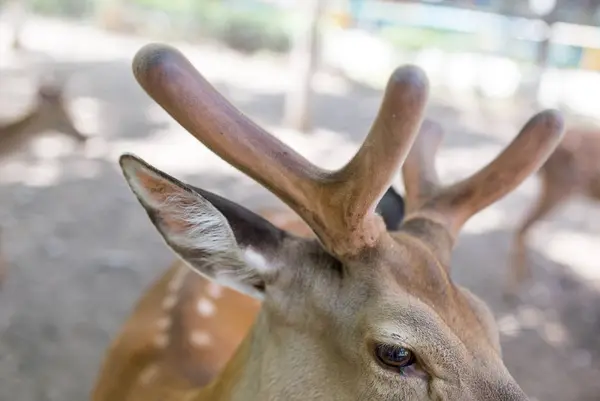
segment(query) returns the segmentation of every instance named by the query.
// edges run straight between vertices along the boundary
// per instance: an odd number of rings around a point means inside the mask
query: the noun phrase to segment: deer
[[[124,400],[129,383],[139,380],[146,382],[160,376],[161,372],[173,369],[177,382],[188,382],[198,386],[206,385],[226,364],[249,330],[260,308],[260,302],[254,298],[210,281],[200,275],[193,274],[182,261],[175,261],[145,290],[108,350],[92,393],[92,400]],[[312,236],[312,231],[294,212],[277,208],[265,208],[257,213],[279,228],[307,238]],[[382,217],[388,229],[396,229],[404,216],[404,198],[390,186],[375,209]],[[180,340],[172,341],[168,331],[175,323],[180,327],[176,335]],[[210,338],[210,347],[197,347],[206,338]],[[155,346],[168,345],[159,353]],[[177,351],[177,359],[168,354]],[[214,317],[207,321],[208,316]]]
[[[66,106],[63,91],[63,86],[56,81],[43,81],[39,85],[36,92],[36,100],[30,109],[21,116],[9,122],[0,123],[0,159],[22,149],[31,141],[50,130],[54,130],[71,138],[80,146],[86,143],[88,136],[80,132],[76,127]]]
[[[169,248],[184,262],[188,270],[217,284],[258,299],[262,305],[249,330],[224,367],[206,386],[196,386],[179,381],[170,369],[151,380],[122,384],[127,387],[122,399],[130,401],[156,399],[172,401],[279,400],[525,400],[529,399],[505,366],[492,311],[480,298],[451,279],[450,258],[463,225],[474,215],[512,191],[547,159],[565,133],[561,112],[546,109],[531,117],[513,140],[496,158],[471,176],[448,186],[440,183],[433,163],[441,135],[434,130],[421,130],[430,87],[425,73],[414,64],[396,68],[388,81],[378,113],[362,145],[346,165],[336,170],[323,170],[260,127],[222,96],[200,73],[180,51],[168,45],[152,43],[140,48],[132,60],[134,75],[140,85],[167,113],[211,151],[278,197],[308,225],[314,236],[308,239],[283,230],[238,203],[176,179],[133,154],[124,152],[118,160],[126,183]],[[400,168],[405,186],[406,215],[399,228],[390,232],[374,209]],[[183,328],[175,324],[169,330],[171,341]],[[172,353],[174,359],[185,357],[185,352]],[[211,343],[206,336],[199,344]]]
[[[559,144],[556,149],[538,171],[541,184],[541,188],[531,208],[518,226],[513,241],[513,246],[509,269],[509,275],[504,294],[509,298],[516,297],[522,284],[531,277],[530,266],[527,261],[527,248],[526,244],[528,236],[537,223],[576,196],[583,196],[595,201],[600,201],[600,128],[582,125],[572,127],[566,131],[564,138]]]

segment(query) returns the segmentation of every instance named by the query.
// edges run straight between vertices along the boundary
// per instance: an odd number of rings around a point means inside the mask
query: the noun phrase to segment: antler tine
[[[144,47],[136,55],[133,64],[134,73],[141,86],[174,118],[193,135],[226,161],[264,186],[292,208],[306,221],[326,247],[337,256],[355,254],[363,248],[373,245],[384,226],[380,220],[367,218],[374,215],[374,210],[413,142],[417,128],[420,123],[427,95],[427,80],[419,68],[410,66],[397,69],[389,82],[381,109],[365,142],[351,161],[339,171],[331,172],[318,168],[277,139],[260,128],[234,107],[208,83],[179,51],[165,45],[151,44]]]
[[[407,207],[407,213],[417,210],[426,200],[430,198],[439,190],[440,186],[438,175],[435,166],[435,157],[443,138],[444,133],[442,127],[436,122],[430,119],[425,119],[422,124],[418,135],[412,148],[407,157],[402,169],[402,174],[406,192],[405,196]]]
[[[421,123],[428,93],[428,81],[422,70],[414,66],[405,66],[395,70],[388,82],[381,107],[368,135],[358,152],[346,166],[332,176],[331,192],[327,201],[331,208],[329,215],[340,209],[342,214],[339,228],[340,232],[336,233],[340,238],[347,237],[349,233],[356,233],[356,240],[372,244],[376,241],[378,233],[382,231],[380,219],[374,219],[374,210],[393,180],[412,146]]]
[[[177,50],[167,45],[149,44],[140,49],[133,60],[133,69],[135,77],[146,92],[189,132],[223,159],[261,184],[288,203],[294,209],[309,202],[306,194],[314,192],[314,183],[326,173],[313,165],[286,145],[269,134],[255,124],[232,105],[208,83],[186,58]]]
[[[424,205],[424,208],[433,210],[446,218],[450,234],[455,238],[462,227],[470,217],[512,191],[543,164],[559,143],[564,133],[564,125],[562,116],[558,111],[547,110],[537,114],[529,120],[509,146],[489,164],[473,175],[441,191]]]

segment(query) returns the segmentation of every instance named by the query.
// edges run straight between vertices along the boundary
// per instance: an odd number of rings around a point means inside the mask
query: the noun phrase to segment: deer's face
[[[303,240],[287,249],[291,253],[264,291],[264,306],[256,323],[254,340],[260,343],[260,355],[252,355],[249,360],[264,361],[249,368],[263,370],[261,377],[267,378],[275,393],[287,399],[394,400],[527,400],[502,363],[497,331],[492,314],[484,303],[468,291],[454,285],[448,278],[447,269],[433,256],[428,244],[421,239],[401,231],[381,249],[359,262],[344,263],[330,256],[315,242],[307,243]],[[298,386],[302,386],[304,392],[297,392]]]
[[[506,369],[502,361],[497,329],[492,314],[484,303],[470,292],[453,284],[448,274],[449,268],[438,258],[436,248],[424,237],[411,229],[420,222],[410,220],[394,237],[393,241],[375,264],[374,272],[361,279],[371,284],[370,294],[356,315],[360,317],[355,327],[361,347],[357,366],[364,367],[356,379],[362,386],[355,390],[366,395],[364,399],[390,400],[403,399],[414,400],[525,400],[526,398]]]
[[[430,243],[436,235],[444,235],[443,229],[428,221],[410,219],[396,231],[382,235],[377,246],[359,257],[346,260],[331,255],[317,240],[295,237],[240,206],[197,188],[190,187],[132,158],[124,158],[122,163],[130,184],[169,245],[196,271],[223,285],[229,286],[263,300],[263,306],[253,329],[252,341],[260,344],[259,353],[248,358],[249,369],[257,369],[269,384],[269,393],[286,399],[395,400],[522,400],[526,399],[503,365],[493,317],[483,302],[470,293],[453,284],[438,250],[441,242]]]

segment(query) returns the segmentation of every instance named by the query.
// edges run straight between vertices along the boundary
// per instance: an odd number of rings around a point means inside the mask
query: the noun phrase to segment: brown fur
[[[163,349],[153,344],[152,340],[160,331],[156,323],[162,318],[161,305],[168,292],[168,284],[179,271],[190,269],[181,261],[176,261],[151,285],[147,288],[107,352],[92,394],[92,401],[126,400],[132,387],[139,386],[140,374],[155,365],[157,370],[151,386],[147,386],[151,393],[159,382],[170,388],[191,389],[207,385],[227,364],[251,327],[260,308],[260,301],[226,287],[220,287],[221,293],[218,299],[212,299],[209,292],[210,281],[201,275],[191,273],[187,275],[184,287],[179,291],[183,294],[170,312],[177,320],[171,330],[171,346]],[[280,227],[298,235],[308,237],[313,235],[309,227],[293,213],[266,208],[260,214]],[[203,297],[208,297],[214,302],[216,316],[212,319],[202,319],[194,309],[195,303]],[[196,327],[208,332],[213,340],[211,346],[205,349],[192,346],[189,342],[189,337]]]
[[[141,373],[156,366],[153,386],[160,382],[171,388],[204,387],[221,372],[250,329],[261,304],[255,299],[225,287],[220,287],[221,293],[217,299],[213,299],[209,280],[198,274],[188,274],[179,294],[179,299],[170,312],[170,316],[175,320],[170,331],[170,347],[161,348],[147,341],[158,334],[156,323],[162,318],[161,305],[168,293],[168,284],[180,270],[188,271],[188,267],[179,260],[170,266],[154,283],[146,289],[107,352],[92,394],[92,400],[124,399],[132,387],[139,383]],[[310,237],[314,235],[308,226],[292,211],[265,209],[258,213],[277,226],[299,236]],[[195,309],[196,301],[206,297],[215,304],[215,317],[210,319],[202,318]],[[213,340],[209,348],[199,348],[190,343],[190,335],[199,330],[208,333]],[[389,207],[392,201],[399,202],[398,195],[392,190],[387,198]],[[164,383],[164,376],[170,380]]]
[[[427,92],[427,80],[415,66],[397,70],[390,79],[381,109],[369,135],[355,157],[342,170],[331,172],[319,169],[249,121],[204,80],[182,54],[166,46],[150,45],[140,51],[134,61],[134,73],[146,91],[192,134],[227,161],[265,186],[295,210],[320,240],[295,236],[278,228],[243,207],[200,188],[190,187],[132,155],[123,155],[119,162],[130,187],[168,246],[194,270],[212,280],[264,300],[251,329],[223,370],[206,387],[186,390],[161,380],[149,386],[137,385],[124,393],[122,400],[137,401],[154,394],[161,400],[227,401],[260,400],[523,400],[527,399],[502,362],[497,330],[491,313],[479,298],[451,282],[449,259],[462,225],[472,216],[514,189],[546,160],[563,134],[562,119],[556,112],[546,111],[530,119],[515,140],[493,162],[467,179],[446,188],[439,183],[426,153],[435,153],[435,129],[426,122],[419,133]],[[374,213],[375,206],[408,154],[403,173],[409,206],[406,221],[394,232],[386,231],[380,216]],[[405,347],[417,357],[404,373],[384,367],[374,356],[378,346]]]

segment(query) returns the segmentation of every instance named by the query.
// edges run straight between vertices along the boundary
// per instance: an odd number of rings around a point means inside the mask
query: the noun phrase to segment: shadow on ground
[[[567,267],[553,262],[533,250],[529,250],[529,258],[532,268],[533,280],[525,285],[518,302],[503,300],[500,285],[505,280],[507,257],[513,232],[500,230],[479,234],[462,236],[453,258],[453,275],[456,281],[470,289],[491,305],[499,323],[505,363],[517,381],[529,395],[541,400],[568,400],[589,401],[596,400],[600,391],[600,383],[596,380],[600,375],[600,338],[597,334],[600,329],[600,291],[572,273]]]

